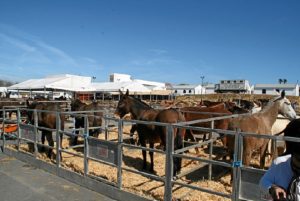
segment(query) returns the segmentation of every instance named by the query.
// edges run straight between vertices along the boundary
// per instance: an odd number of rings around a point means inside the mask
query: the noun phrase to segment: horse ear
[[[281,93],[281,98],[284,98],[285,96],[285,91],[284,89]]]
[[[128,97],[129,94],[129,90],[127,89],[126,94]]]
[[[123,92],[119,89],[120,95],[123,96]]]

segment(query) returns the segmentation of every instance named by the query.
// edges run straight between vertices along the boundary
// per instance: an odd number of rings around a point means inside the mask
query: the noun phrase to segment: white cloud
[[[35,78],[52,74],[70,73],[71,74],[81,74],[84,72],[86,75],[93,74],[104,67],[94,59],[89,57],[81,57],[77,58],[70,55],[65,51],[46,42],[37,37],[22,31],[14,27],[0,23],[0,50],[1,65],[0,67],[6,69],[0,74],[5,73],[7,77],[15,75],[15,80]],[[4,75],[0,76],[4,78]]]
[[[155,53],[156,55],[160,55],[168,53],[168,51],[163,49],[149,49],[149,51]]]
[[[156,58],[152,58],[154,59],[150,59],[146,60],[148,59],[138,60],[133,60],[132,59],[131,64],[136,65],[145,66],[154,65],[158,65],[162,64],[167,65],[178,63],[180,63],[180,61],[172,59],[166,59]]]
[[[19,48],[24,51],[31,52],[35,51],[36,49],[36,48],[27,44],[23,41],[18,40],[18,39],[7,36],[6,34],[0,33],[0,40],[4,40],[2,41],[9,43],[17,48]]]

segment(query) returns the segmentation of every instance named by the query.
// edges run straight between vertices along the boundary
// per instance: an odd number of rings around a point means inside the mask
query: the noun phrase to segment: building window
[[[189,93],[192,93],[192,90],[189,90]]]
[[[232,82],[236,83],[236,80],[235,80]]]
[[[175,90],[175,93],[177,93],[177,90]]]
[[[183,93],[186,93],[186,90],[183,90]]]
[[[221,81],[221,84],[224,84],[224,81]]]
[[[262,94],[266,94],[266,89],[262,89]]]
[[[227,81],[228,85],[230,82],[231,81]]]

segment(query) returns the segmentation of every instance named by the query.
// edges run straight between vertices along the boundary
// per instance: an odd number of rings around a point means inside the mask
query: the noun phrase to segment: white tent
[[[61,75],[49,76],[45,78],[41,79],[31,79],[8,87],[8,90],[35,90],[33,91],[40,90],[55,90],[76,91],[89,91],[93,89],[91,87],[90,89],[91,77],[87,77],[74,75],[64,74],[65,75]]]
[[[136,79],[133,80],[133,81],[141,84],[152,90],[166,90],[166,88],[165,83],[158,82],[148,81]]]
[[[119,90],[124,91],[125,91],[128,89],[130,93],[150,93],[151,90],[143,85],[143,84],[133,81],[129,81],[131,82],[113,82],[95,83],[91,83],[90,87],[94,89],[94,91],[109,92],[118,92]]]

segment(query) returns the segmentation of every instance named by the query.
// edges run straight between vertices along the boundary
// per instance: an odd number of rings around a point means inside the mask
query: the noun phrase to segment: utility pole
[[[202,101],[203,87],[203,81],[205,77],[206,76],[200,76],[201,80],[201,103],[202,105]]]

